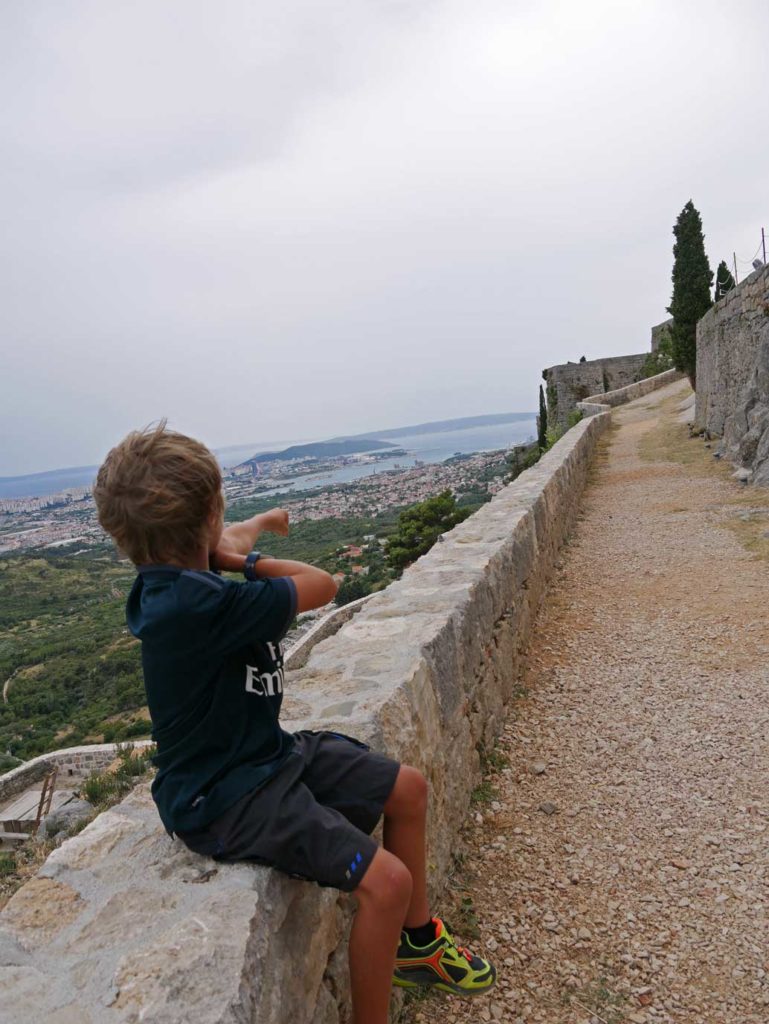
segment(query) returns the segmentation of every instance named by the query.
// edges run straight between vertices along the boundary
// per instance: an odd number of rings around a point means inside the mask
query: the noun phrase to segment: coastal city
[[[316,491],[304,492],[304,496],[291,502],[291,519],[295,521],[378,514],[392,508],[402,507],[418,502],[447,489],[456,496],[481,490],[492,496],[504,486],[504,476],[507,469],[504,450],[459,457],[442,463],[427,464],[375,474],[350,483]]]
[[[371,464],[372,474],[347,483],[274,495],[275,504],[289,507],[292,522],[361,515],[376,515],[389,509],[407,506],[448,489],[457,497],[471,492],[492,495],[502,488],[508,468],[504,449],[455,457],[439,463],[419,463],[414,466],[373,472],[377,460],[369,453],[360,457]],[[0,554],[38,549],[54,549],[80,545],[79,551],[111,543],[99,525],[90,489],[79,487],[44,497],[4,499],[0,503]],[[259,477],[239,474],[235,477],[225,475],[225,494],[231,507],[244,500],[262,497]],[[345,456],[335,459],[324,459],[324,469],[350,464],[350,458]]]

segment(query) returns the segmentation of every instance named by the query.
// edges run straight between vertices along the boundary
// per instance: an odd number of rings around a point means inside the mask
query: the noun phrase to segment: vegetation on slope
[[[52,749],[84,743],[117,741],[150,735],[141,667],[140,645],[127,631],[124,608],[135,574],[132,564],[119,560],[109,545],[83,551],[76,540],[65,549],[0,557],[0,689],[6,693],[0,700],[0,763],[6,771],[20,758],[25,760]],[[400,574],[400,567],[388,564],[380,541],[397,531],[400,509],[394,507],[378,515],[301,521],[293,525],[287,538],[266,534],[262,549],[271,555],[310,562],[347,576],[339,592],[340,604],[384,587]],[[479,475],[471,491],[460,496],[461,518],[490,498],[484,483],[508,469],[504,459]],[[300,498],[289,495],[273,495],[258,499],[241,501],[228,508],[226,518],[231,522],[282,503],[289,508]]]
[[[114,554],[66,556],[57,552],[0,558],[0,688],[5,688],[5,701],[0,695],[0,751],[26,760],[46,751],[85,742],[110,741],[149,735],[139,644],[128,632],[125,622],[125,602],[136,572],[128,562],[118,562]],[[294,525],[289,538],[265,537],[265,550],[274,555],[313,562],[330,570],[350,572],[350,560],[339,556],[344,546],[363,543],[363,535],[391,530],[397,518],[397,510],[380,517],[307,521]],[[390,579],[381,572],[384,560],[378,545],[355,561],[372,565],[364,585],[367,592]],[[250,513],[241,506],[236,506],[238,518]],[[9,760],[5,771],[15,763]]]

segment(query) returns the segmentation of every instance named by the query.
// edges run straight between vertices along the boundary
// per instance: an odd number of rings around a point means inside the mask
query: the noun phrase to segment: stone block
[[[51,875],[58,874],[67,869],[74,870],[97,869],[120,841],[136,831],[136,823],[130,818],[115,810],[109,810],[100,815],[77,835],[67,840],[48,857],[45,867]]]
[[[86,906],[79,893],[66,883],[43,877],[35,877],[13,895],[2,911],[2,926],[17,938],[24,947],[31,949],[51,941],[54,936],[78,917]]]

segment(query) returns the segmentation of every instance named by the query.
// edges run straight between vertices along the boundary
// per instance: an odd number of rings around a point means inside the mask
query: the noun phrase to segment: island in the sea
[[[260,452],[231,469],[235,471],[265,463],[281,461],[286,462],[298,460],[312,460],[322,458],[336,458],[348,455],[384,449],[388,449],[388,454],[393,454],[394,446],[387,442],[366,438],[305,443],[301,445],[293,445],[281,451]]]

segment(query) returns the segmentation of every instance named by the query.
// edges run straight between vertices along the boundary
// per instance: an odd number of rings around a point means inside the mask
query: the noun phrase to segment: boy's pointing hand
[[[275,508],[263,514],[262,529],[269,532],[275,533],[281,536],[287,536],[289,532],[289,514],[287,510],[279,508]]]

